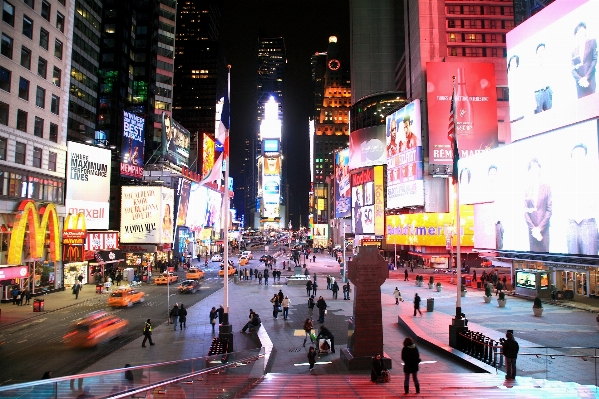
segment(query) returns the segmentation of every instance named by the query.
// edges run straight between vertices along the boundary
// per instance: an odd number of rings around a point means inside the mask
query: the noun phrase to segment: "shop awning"
[[[94,255],[94,259],[96,260],[98,264],[103,264],[116,263],[125,260],[125,252],[118,250],[108,250],[106,251],[96,251]]]

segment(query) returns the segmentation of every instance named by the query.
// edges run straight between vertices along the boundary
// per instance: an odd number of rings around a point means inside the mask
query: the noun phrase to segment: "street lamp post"
[[[346,256],[346,252],[345,233],[346,224],[343,220],[343,238],[342,242],[343,260],[343,282],[346,283],[347,281],[347,273]]]

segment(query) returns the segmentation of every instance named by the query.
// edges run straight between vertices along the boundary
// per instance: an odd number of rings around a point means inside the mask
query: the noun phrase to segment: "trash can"
[[[234,275],[234,283],[238,283],[239,279],[238,275],[236,272]]]
[[[34,299],[33,308],[33,312],[43,312],[44,310],[44,299]]]
[[[427,312],[433,312],[434,310],[434,298],[427,298]]]
[[[100,284],[97,284],[96,287],[96,293],[99,294],[103,294],[104,290],[104,286]]]

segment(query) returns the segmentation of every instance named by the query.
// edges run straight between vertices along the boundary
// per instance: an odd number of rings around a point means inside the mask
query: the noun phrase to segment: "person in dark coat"
[[[273,303],[273,317],[278,320],[278,316],[280,304],[278,297],[279,298],[277,294],[275,294],[271,300],[271,303]]]
[[[321,327],[320,325],[319,333],[317,337],[317,342],[319,342],[318,340],[322,338],[327,339],[329,339],[331,343],[331,353],[335,353],[334,340],[334,336],[331,331],[327,329],[323,324]]]
[[[210,322],[212,326],[212,333],[215,333],[215,326],[217,323],[218,316],[218,312],[215,307],[212,307],[212,308],[209,315]]]
[[[169,314],[170,318],[170,322],[174,325],[174,330],[176,330],[179,314],[179,308],[177,303],[175,303]]]
[[[405,393],[408,394],[409,392],[409,378],[411,373],[412,375],[413,381],[416,389],[416,393],[420,393],[420,388],[419,383],[417,377],[417,373],[419,369],[419,364],[421,360],[419,356],[419,352],[413,340],[409,337],[404,340],[401,358],[404,363],[404,375],[405,373],[404,387]]]
[[[310,296],[312,291],[312,284],[313,284],[311,280],[308,280],[306,283],[306,285],[307,295]]]
[[[339,287],[336,281],[332,284],[333,299],[337,299],[337,294],[339,290]]]
[[[218,309],[217,309],[219,320],[219,324],[222,324],[224,321],[224,312],[225,314],[224,308],[222,304],[221,303]]]
[[[414,303],[414,316],[416,316],[417,311],[422,317],[422,313],[420,310],[420,306],[421,300],[420,296],[416,293],[415,292]]]
[[[319,310],[319,317],[318,321],[323,324],[325,320],[325,312],[327,308],[327,306],[326,302],[322,296],[321,295],[317,301],[316,306]]]
[[[182,303],[179,309],[179,318],[180,328],[181,330],[185,328],[186,330],[186,321],[187,311]]]
[[[150,341],[150,345],[154,345],[153,341],[152,340],[152,328],[151,319],[147,319],[146,323],[145,323],[143,332],[144,336],[144,338],[142,342],[142,347],[146,347],[146,341]]]
[[[377,353],[372,362],[371,379],[372,382],[377,382],[378,378],[382,375],[383,370],[386,370],[383,360],[380,354]]]
[[[277,295],[278,295],[279,302],[282,303],[284,298],[284,295],[281,289],[280,289]]]
[[[516,361],[519,349],[519,345],[510,331],[506,335],[507,339],[502,342],[502,350],[505,357],[506,367],[506,374],[505,379],[514,380],[516,376]]]

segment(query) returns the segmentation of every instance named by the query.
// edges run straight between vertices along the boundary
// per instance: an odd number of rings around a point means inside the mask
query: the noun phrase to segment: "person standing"
[[[179,311],[179,318],[180,328],[182,331],[185,327],[186,330],[186,321],[187,311],[184,306],[184,304],[181,304]]]
[[[398,305],[400,300],[403,302],[403,301],[400,290],[396,287],[393,293],[394,298],[395,296],[396,301],[396,305]]]
[[[179,308],[177,303],[175,303],[169,314],[170,318],[170,322],[174,325],[174,329],[175,331],[177,326],[179,314]]]
[[[281,303],[283,308],[283,314],[284,320],[287,320],[288,316],[289,309],[290,303],[288,296],[285,296]]]
[[[344,299],[349,300],[350,300],[350,285],[349,281],[344,285],[343,289],[344,295]]]
[[[416,316],[417,311],[422,317],[422,312],[421,314],[420,307],[421,299],[417,292],[416,294],[415,292],[414,301],[414,316]]]
[[[79,282],[80,288],[80,290],[82,290],[83,280],[84,278],[82,274],[79,274],[78,278],[77,278]]]
[[[155,345],[154,344],[152,340],[152,328],[151,319],[147,319],[143,330],[144,338],[142,342],[142,347],[146,347],[146,341],[149,341],[151,346]]]
[[[327,277],[327,290],[330,290],[331,288],[331,278],[329,274]]]
[[[306,283],[306,285],[307,295],[310,296],[312,291],[312,284],[313,284],[311,280],[308,280]]]
[[[313,317],[313,310],[315,305],[314,296],[310,296],[310,297],[308,300],[308,316],[312,321]]]
[[[218,313],[215,307],[212,307],[212,308],[209,315],[211,326],[212,324],[212,332],[214,335],[215,331],[215,326],[217,322],[216,320],[218,317]]]
[[[332,285],[333,299],[337,299],[337,294],[339,290],[339,287],[336,281],[334,281]]]
[[[419,369],[419,364],[421,360],[419,356],[419,352],[412,338],[409,337],[404,340],[401,358],[404,363],[404,375],[405,373],[404,388],[405,394],[409,394],[409,378],[411,373],[412,375],[413,381],[416,389],[416,393],[420,393],[420,389],[419,382],[417,377],[417,373]]]
[[[25,305],[30,305],[31,293],[28,287],[26,287],[22,294],[22,296],[24,296],[26,303],[25,301]]]
[[[325,301],[322,296],[320,296],[316,304],[316,306],[319,310],[319,317],[318,321],[323,324],[325,320],[325,313],[327,306],[326,302]]]
[[[315,263],[316,259],[316,255],[313,255],[313,263]]]
[[[311,346],[307,355],[309,363],[309,370],[311,373],[314,369],[314,367],[316,360],[316,352],[314,347],[312,346]]]
[[[77,300],[78,298],[78,296],[81,289],[81,286],[79,282],[77,281],[74,286],[73,285],[72,291],[76,298]]]
[[[404,281],[409,281],[408,278],[408,271],[406,266],[406,269],[404,271]]]
[[[268,268],[265,268],[264,273],[265,286],[266,285],[268,285],[269,272]]]
[[[258,275],[259,286],[260,285],[262,285],[262,280],[263,276],[261,272]]]
[[[313,327],[312,319],[308,318],[305,321],[303,328],[305,332],[305,336],[303,344],[304,348],[308,338],[310,339],[311,343],[315,343],[311,336]]]
[[[506,332],[506,339],[502,343],[502,350],[505,357],[506,365],[506,374],[505,379],[514,380],[516,376],[516,361],[519,350],[519,345],[511,332]]]

